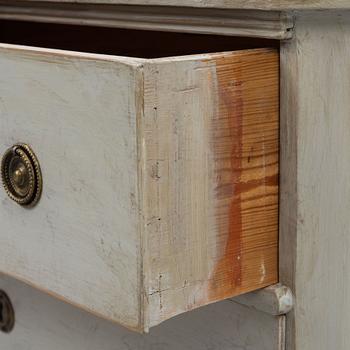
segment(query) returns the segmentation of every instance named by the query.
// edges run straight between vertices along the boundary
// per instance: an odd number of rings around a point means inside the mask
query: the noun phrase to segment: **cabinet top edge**
[[[234,9],[276,11],[303,10],[325,10],[350,9],[350,0],[315,0],[311,1],[299,0],[228,0],[21,0],[25,3],[32,3],[36,2],[43,3],[65,3],[88,4],[133,5],[155,6],[184,7],[190,7],[220,9]]]
[[[165,0],[48,0],[31,1],[33,0],[11,1],[0,0],[0,19],[29,21],[53,23],[87,25],[130,29],[168,31],[175,32],[263,38],[282,40],[292,38],[294,24],[293,16],[281,11],[270,11],[238,9],[207,8],[203,7],[191,8],[187,6],[197,0],[177,0],[176,6],[172,6],[175,1]]]

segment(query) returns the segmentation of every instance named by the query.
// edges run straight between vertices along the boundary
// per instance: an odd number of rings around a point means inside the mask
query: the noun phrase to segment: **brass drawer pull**
[[[7,333],[11,332],[13,330],[15,322],[15,315],[13,307],[10,299],[6,293],[2,290],[0,290],[0,331]]]
[[[42,177],[39,163],[37,158],[31,148],[26,144],[18,143],[7,150],[4,155],[1,162],[1,174],[3,185],[9,197],[17,203],[23,206],[34,206],[39,201],[42,190]]]

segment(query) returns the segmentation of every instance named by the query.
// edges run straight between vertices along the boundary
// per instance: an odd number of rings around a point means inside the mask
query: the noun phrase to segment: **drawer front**
[[[139,80],[138,73],[132,61],[113,60],[82,55],[70,55],[42,50],[31,50],[3,46],[0,51],[0,94],[1,98],[0,147],[3,151],[15,143],[24,142],[30,144],[40,163],[43,180],[43,191],[39,204],[30,209],[22,208],[8,198],[3,190],[0,194],[1,249],[0,270],[106,317],[119,320],[131,327],[139,327],[139,252],[136,132]]]
[[[116,350],[200,350],[207,349],[234,350],[284,350],[285,316],[273,316],[228,300],[217,303],[177,317],[153,329],[151,333],[140,335],[95,317],[83,311],[66,304],[9,278],[0,277],[0,289],[5,290],[12,301],[15,312],[16,321],[13,331],[9,334],[0,333],[0,345],[2,349],[11,350],[15,349],[38,350]]]
[[[38,204],[30,210],[17,205],[2,190],[0,196],[0,270],[85,309],[134,329],[144,330],[182,312],[277,282],[278,195],[278,52],[273,49],[264,49],[147,60],[2,45],[0,49],[0,96],[1,100],[0,149],[4,151],[17,142],[27,142],[37,155],[43,175],[43,192]]]

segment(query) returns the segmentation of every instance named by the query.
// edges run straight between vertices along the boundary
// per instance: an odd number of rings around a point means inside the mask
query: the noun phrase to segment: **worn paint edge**
[[[142,65],[137,68],[135,73],[137,84],[135,84],[136,134],[137,164],[137,175],[138,201],[140,203],[138,209],[138,221],[139,251],[137,259],[138,273],[139,307],[139,320],[141,333],[142,332],[148,333],[149,329],[148,304],[148,299],[146,291],[148,286],[147,281],[147,267],[145,263],[145,258],[147,251],[147,245],[144,215],[145,196],[144,195],[145,188],[144,177],[145,170],[144,157],[145,152],[143,135],[144,105],[144,66]]]
[[[222,9],[245,9],[254,10],[258,9],[266,11],[281,10],[313,10],[346,9],[350,9],[350,4],[348,0],[328,1],[330,0],[315,0],[311,1],[303,0],[268,0],[264,1],[258,0],[228,0],[177,0],[177,6],[191,7],[195,8]],[[95,4],[96,5],[104,4],[125,5],[143,5],[154,6],[161,5],[169,7],[174,7],[174,0],[73,0],[77,3]],[[38,2],[59,3],[68,3],[73,1],[71,0],[34,0]],[[33,2],[33,0],[24,0],[23,3],[28,3]]]
[[[216,58],[221,58],[226,56],[237,55],[242,55],[243,51],[235,51],[233,52],[227,52],[211,54],[197,55],[178,57],[171,58],[171,62],[183,62],[188,60],[192,61],[194,59],[206,61],[213,64]],[[219,297],[214,298],[204,300],[200,303],[196,304],[196,306],[191,308],[186,309],[173,314],[167,318],[160,321],[150,323],[150,327],[155,326],[167,320],[167,319],[196,308],[211,304],[223,299]],[[164,64],[169,63],[169,58],[163,58],[157,59],[147,60],[146,67],[152,67],[153,64]],[[264,48],[261,49],[244,50],[244,55],[249,54],[254,55],[258,52],[276,52],[277,50],[273,48]],[[248,289],[244,292],[250,292],[258,288],[262,288],[278,282],[277,278],[272,281],[263,283],[258,287]],[[197,283],[196,285],[201,289],[205,288],[204,284]],[[236,294],[232,293],[231,295],[227,295],[226,299],[232,297]],[[209,283],[213,278],[209,278],[206,282]]]
[[[243,9],[232,10],[224,9],[192,8],[190,12],[187,7],[155,6],[137,6],[110,4],[56,3],[47,4],[43,2],[12,1],[10,6],[8,2],[0,1],[0,18],[6,19],[68,24],[85,25],[146,30],[156,30],[237,36],[246,36],[276,39],[289,39],[292,35],[293,22],[288,13],[277,11],[262,11],[257,8],[247,10]]]
[[[11,273],[6,272],[0,269],[0,275],[14,279],[28,286],[46,294],[52,297],[82,310],[97,317],[102,319],[119,325],[127,329],[139,333],[143,332],[137,327],[131,326],[122,323],[97,311],[89,309],[87,306],[73,301],[61,295],[50,290],[48,290],[29,280],[21,276]]]
[[[117,62],[120,64],[124,64],[127,66],[135,67],[139,67],[147,60],[140,58],[138,58],[119,56],[90,53],[57,49],[53,49],[11,44],[0,43],[0,51],[12,53],[17,52],[23,55],[31,56],[35,57],[40,56],[46,56],[51,58],[52,62],[59,60],[63,60],[67,58],[74,59],[88,60],[100,62]]]
[[[276,316],[281,315],[285,315],[293,309],[294,303],[294,297],[290,288],[279,283],[278,284],[270,286],[266,288],[246,294],[230,299],[233,302],[248,306],[260,311]]]

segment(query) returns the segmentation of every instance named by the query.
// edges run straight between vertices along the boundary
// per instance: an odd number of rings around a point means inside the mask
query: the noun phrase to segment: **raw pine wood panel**
[[[224,254],[217,264],[211,285],[211,294],[214,299],[222,299],[241,292],[254,289],[259,285],[275,283],[277,279],[277,255],[278,177],[278,69],[278,56],[276,51],[262,51],[226,56],[215,60],[218,80],[218,110],[212,122],[213,156],[215,166],[216,188],[215,198],[216,206],[215,215],[217,223],[219,241],[226,241]]]
[[[146,254],[145,263],[149,285],[150,327],[174,315],[193,308],[269,285],[277,281],[278,208],[278,167],[279,101],[278,52],[274,49],[255,50],[181,58],[156,60],[145,67],[145,122],[144,126],[145,178],[144,188],[148,189],[145,206],[146,220]]]

